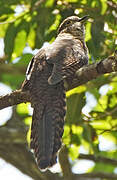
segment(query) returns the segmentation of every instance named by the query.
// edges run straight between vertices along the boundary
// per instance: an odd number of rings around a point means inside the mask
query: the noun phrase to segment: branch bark
[[[117,179],[117,175],[116,174],[101,172],[91,173],[77,174],[77,175],[72,173],[71,167],[70,163],[68,159],[68,152],[66,148],[65,149],[65,145],[61,150],[59,154],[59,160],[63,174],[65,180],[91,180],[91,179],[95,180],[99,180],[101,178],[105,178],[110,180],[111,179],[115,179],[115,180]],[[114,165],[117,165],[117,160],[112,159],[98,156],[99,157],[96,157],[92,155],[90,155],[80,154],[79,157],[81,159],[87,159],[92,160],[96,162],[110,163]]]
[[[23,66],[19,66],[16,64],[6,64],[5,62],[1,62],[1,58],[0,61],[0,75],[2,75],[2,74],[7,72],[7,73],[15,75],[14,76],[18,74],[20,74],[18,75],[24,74],[26,70],[26,66],[21,65]]]
[[[65,146],[63,147],[62,148],[59,154],[59,162],[63,173],[64,179],[69,180],[74,180],[73,174],[71,168],[71,166],[68,159],[68,151],[66,147]]]
[[[70,90],[74,88],[98,77],[103,74],[114,72],[116,72],[117,70],[117,52],[116,50],[114,56],[111,56],[105,59],[93,64],[85,66],[77,71],[74,79],[66,79],[65,81],[65,85],[66,91]],[[15,91],[10,94],[5,95],[0,97],[0,109],[7,108],[5,107],[16,105],[20,103],[27,102],[31,101],[30,100],[30,95],[28,91],[25,91],[25,92],[20,89]]]
[[[113,166],[117,166],[117,160],[115,159],[108,158],[100,156],[98,156],[87,154],[80,154],[78,157],[78,159],[84,159],[91,160],[95,162],[99,162],[115,165]]]
[[[117,52],[116,50],[114,56],[110,56],[107,58],[103,60],[100,60],[99,62],[88,65],[81,68],[76,72],[76,76],[73,80],[72,82],[68,80],[66,80],[66,85],[67,83],[66,90],[68,90],[72,89],[78,86],[86,83],[91,80],[95,79],[101,75],[108,73],[115,72],[117,71]]]
[[[18,90],[11,92],[11,93],[4,96],[0,96],[0,109],[6,108],[6,107],[15,105],[19,104],[23,102],[29,102],[30,100],[29,92],[28,91],[24,92],[23,93],[21,89],[19,90]]]
[[[84,178],[84,180],[88,180],[85,178],[89,178],[94,180],[94,178],[103,178],[111,180],[117,180],[117,175],[116,174],[106,173],[102,172],[104,173],[100,172],[96,172],[98,173],[90,173],[80,174],[74,175],[75,179],[75,180],[79,180],[79,178]]]

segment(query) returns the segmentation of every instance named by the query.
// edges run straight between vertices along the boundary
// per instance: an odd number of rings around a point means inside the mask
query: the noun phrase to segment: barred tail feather
[[[32,119],[31,136],[31,147],[34,151],[34,154],[39,168],[41,169],[45,169],[49,167],[50,167],[56,163],[57,155],[57,153],[61,146],[62,142],[61,138],[62,138],[63,133],[64,119],[66,111],[65,106],[66,108],[65,97],[65,93],[63,85],[63,83],[61,83],[54,86],[50,86],[47,90],[43,92],[43,96],[42,97],[40,93],[39,97],[36,88],[35,90],[31,96],[32,104],[34,108]]]
[[[47,111],[45,107],[43,110],[43,112],[40,118],[38,111],[39,113],[40,109],[36,107],[34,110],[32,120],[31,137],[31,145],[30,145],[33,150],[34,150],[34,154],[39,168],[41,169],[45,169],[46,168],[50,165],[50,160],[51,162],[53,148],[54,140],[54,138],[55,130],[54,125],[55,127],[54,122],[51,116],[51,113]]]
[[[56,101],[56,104],[54,108],[55,108],[56,114],[55,112],[55,116],[54,118],[56,122],[55,125],[55,132],[54,141],[54,145],[53,149],[52,158],[50,164],[50,166],[52,166],[56,163],[57,159],[57,154],[59,150],[61,147],[62,141],[62,137],[64,130],[64,121],[66,113],[66,101],[65,92],[63,88],[63,93],[61,93],[60,99],[59,97]]]

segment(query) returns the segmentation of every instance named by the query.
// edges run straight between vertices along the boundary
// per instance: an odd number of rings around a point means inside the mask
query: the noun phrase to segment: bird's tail
[[[66,104],[65,103],[65,99],[64,88],[59,88],[59,84],[55,89],[50,89],[50,92],[47,93],[47,98],[45,94],[45,100],[46,101],[35,104],[34,105],[34,110],[32,119],[31,136],[31,147],[34,151],[34,154],[39,168],[42,169],[46,169],[46,168],[51,166],[56,163],[57,153],[61,146],[61,138],[63,133],[64,119],[66,111],[65,108]],[[52,93],[53,90],[53,95]]]

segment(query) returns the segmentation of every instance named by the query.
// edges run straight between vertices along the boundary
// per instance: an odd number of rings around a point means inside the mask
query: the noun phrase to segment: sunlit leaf
[[[70,127],[66,125],[65,124],[64,129],[63,140],[64,144],[69,145],[71,137],[70,136]]]
[[[117,95],[115,94],[111,95],[113,96],[109,96],[109,107],[111,108],[115,106],[116,104],[117,106]]]
[[[86,26],[86,39],[85,37],[86,42],[91,39],[91,23],[87,23]]]
[[[24,123],[27,125],[31,125],[32,119],[32,117],[27,117],[24,119]],[[19,109],[22,107],[18,107],[17,111],[18,109],[18,113],[20,110],[20,113],[23,113],[22,110]],[[27,109],[26,107],[26,110],[28,113]]]
[[[12,55],[12,59],[14,59],[22,54],[22,52],[26,44],[26,33],[23,29],[22,31],[18,32],[16,38],[15,37],[15,42],[14,51]]]
[[[31,48],[34,48],[35,44],[35,40],[36,34],[34,28],[31,28],[28,36],[27,41],[28,43]]]
[[[84,85],[80,85],[82,86],[78,86],[78,87],[73,89],[66,92],[66,96],[68,97],[72,95],[72,94],[85,92],[86,88],[86,86]]]
[[[101,12],[102,15],[106,12],[107,8],[107,0],[101,0],[102,9]]]
[[[28,115],[29,113],[28,107],[28,103],[24,104],[26,103],[22,103],[18,105],[17,106],[17,112],[22,116]]]
[[[77,134],[80,135],[82,133],[83,129],[81,126],[78,126],[73,124],[71,127],[72,131],[73,134]]]
[[[70,148],[69,149],[69,155],[72,160],[75,160],[78,156],[79,152],[78,149],[79,151],[79,146],[72,144]]]
[[[54,2],[54,0],[47,0],[45,4],[45,7],[52,7],[52,6]]]
[[[104,133],[102,136],[106,139],[113,142],[115,145],[117,141],[117,140],[115,136],[113,135],[115,134],[110,133],[106,132],[108,133]]]
[[[104,120],[99,120],[97,121],[93,121],[89,123],[96,129],[105,130],[111,130],[111,126],[109,122],[107,122]]]
[[[104,112],[108,105],[108,97],[109,96],[105,95],[100,97],[98,102],[96,106],[95,108],[94,106],[94,109],[95,111]]]

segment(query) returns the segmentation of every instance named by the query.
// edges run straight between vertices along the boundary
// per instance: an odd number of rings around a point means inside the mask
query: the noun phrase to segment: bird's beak
[[[89,15],[85,15],[85,16],[79,19],[79,22],[84,22],[82,23],[87,22],[85,21],[89,19]]]

